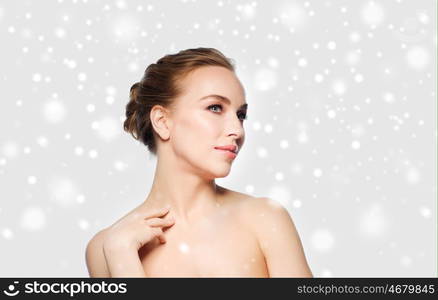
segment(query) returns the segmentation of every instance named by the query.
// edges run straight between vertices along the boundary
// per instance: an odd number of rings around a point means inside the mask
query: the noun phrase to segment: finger
[[[170,227],[174,225],[175,223],[175,222],[174,218],[171,218],[166,221],[168,222],[161,226],[165,228],[166,227]]]
[[[154,228],[153,229],[153,233],[154,237],[158,238],[159,242],[161,243],[165,243],[166,241],[165,237],[164,236],[163,232],[160,227],[156,227]]]
[[[169,212],[170,208],[165,206],[166,207],[156,208],[145,214],[145,219],[153,218],[156,217],[160,217],[165,215]]]
[[[153,218],[145,220],[148,225],[152,227],[163,226],[169,226],[174,223],[174,219],[171,217],[167,218]]]
[[[152,230],[152,234],[154,237],[158,237],[158,236],[163,234],[163,232],[161,228],[162,227],[155,227],[151,228]]]
[[[164,235],[165,234],[162,234],[158,236],[158,238],[161,244],[162,242],[162,244],[166,243],[166,239]]]

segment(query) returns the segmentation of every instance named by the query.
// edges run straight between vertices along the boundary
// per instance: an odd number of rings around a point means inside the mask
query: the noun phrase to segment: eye
[[[209,109],[213,107],[220,107],[222,110],[222,106],[217,104],[213,105],[208,106],[208,110]]]
[[[245,112],[241,112],[239,115],[239,119],[242,121],[247,119],[247,116]],[[209,111],[211,108],[218,107],[221,109],[222,109],[222,106],[218,104],[216,104],[208,106]]]
[[[246,113],[242,113],[238,115],[240,116],[238,117],[241,117],[241,120],[246,120],[247,118],[247,117]]]

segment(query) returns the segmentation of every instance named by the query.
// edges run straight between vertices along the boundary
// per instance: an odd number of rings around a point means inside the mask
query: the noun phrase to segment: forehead
[[[234,72],[223,67],[213,66],[206,66],[195,69],[182,80],[182,86],[184,95],[194,101],[199,101],[200,98],[212,94],[221,95],[228,98],[233,102],[240,104],[245,103],[245,91],[240,81],[237,77]]]

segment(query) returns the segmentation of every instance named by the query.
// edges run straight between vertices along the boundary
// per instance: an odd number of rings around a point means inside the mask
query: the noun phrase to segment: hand
[[[150,209],[149,211],[141,213],[137,212],[124,217],[108,228],[107,234],[103,245],[104,249],[119,250],[135,249],[137,251],[147,243],[151,241],[155,238],[158,238],[161,243],[165,243],[166,241],[163,231],[163,228],[173,226],[175,219],[169,216],[165,217],[169,211],[169,207],[164,207],[159,209]]]

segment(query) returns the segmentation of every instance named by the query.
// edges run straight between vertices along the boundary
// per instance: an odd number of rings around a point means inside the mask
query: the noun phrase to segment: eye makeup
[[[247,119],[247,115],[245,111],[239,111],[240,115],[239,116],[240,120],[242,120],[242,121]],[[207,107],[210,111],[210,108],[216,107],[220,107],[222,111],[222,105],[218,104],[214,104]],[[240,118],[240,116],[241,116],[243,117]],[[216,111],[215,113],[217,113]]]

